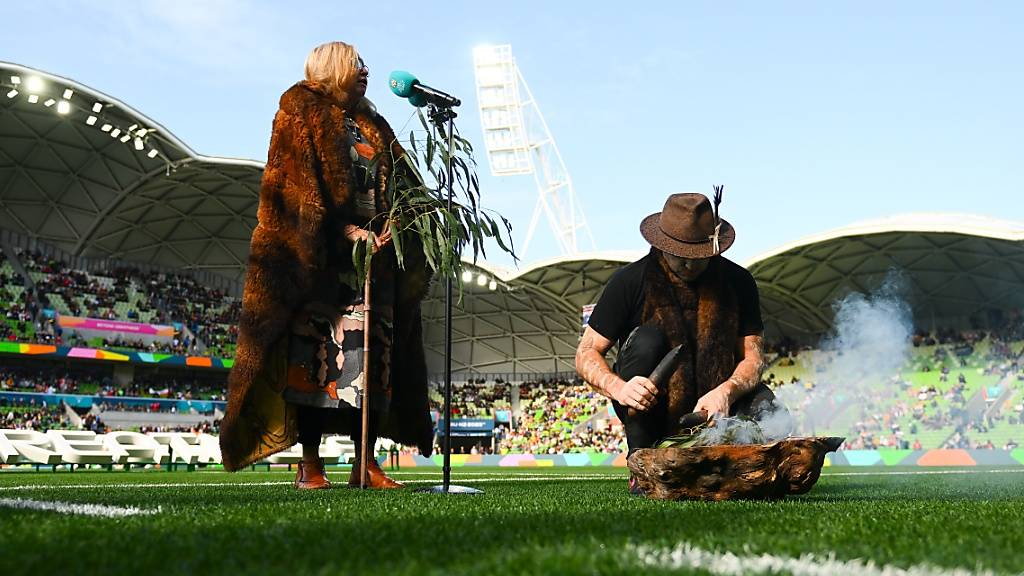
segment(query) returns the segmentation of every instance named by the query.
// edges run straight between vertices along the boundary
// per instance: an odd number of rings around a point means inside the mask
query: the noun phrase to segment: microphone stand
[[[446,275],[445,296],[445,370],[444,393],[444,437],[442,446],[443,456],[443,484],[419,489],[416,492],[451,494],[482,494],[483,490],[457,485],[452,485],[450,481],[451,471],[451,417],[452,379],[451,375],[452,359],[452,278]],[[451,106],[444,106],[429,104],[428,115],[432,124],[446,137],[448,149],[446,165],[446,181],[447,209],[451,211],[453,200],[453,177],[452,154],[454,127],[454,119],[457,115]],[[445,226],[450,247],[452,230],[450,226]]]

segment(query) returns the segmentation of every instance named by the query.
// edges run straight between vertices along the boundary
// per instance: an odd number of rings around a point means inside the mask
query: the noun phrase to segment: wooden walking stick
[[[363,312],[364,320],[363,325],[364,337],[363,374],[362,418],[360,466],[360,489],[366,489],[368,472],[367,460],[369,449],[367,445],[368,437],[370,402],[369,392],[370,388],[370,341],[371,319],[371,267],[366,268],[365,275]],[[371,250],[370,242],[372,242],[372,237],[368,242],[367,250]]]

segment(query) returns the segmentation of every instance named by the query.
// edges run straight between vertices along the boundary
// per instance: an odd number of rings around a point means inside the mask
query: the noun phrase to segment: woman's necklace
[[[351,139],[349,150],[350,157],[353,163],[357,163],[360,159],[359,153],[356,149],[356,145],[363,142],[363,137],[356,122],[352,116],[347,116],[345,120],[346,129]]]
[[[363,137],[360,130],[358,125],[353,117],[350,115],[346,117],[345,122],[347,130],[351,133],[354,141],[357,142],[363,142]]]

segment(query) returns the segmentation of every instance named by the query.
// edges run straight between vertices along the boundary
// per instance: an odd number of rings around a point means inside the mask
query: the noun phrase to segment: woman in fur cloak
[[[225,469],[234,471],[301,442],[304,450],[295,485],[300,488],[329,488],[318,451],[323,432],[349,434],[356,442],[356,453],[360,455],[362,385],[370,385],[372,409],[367,444],[371,452],[378,433],[430,454],[433,432],[429,414],[420,307],[430,280],[421,246],[403,245],[404,267],[398,267],[387,223],[380,221],[390,208],[387,183],[404,152],[390,127],[365,97],[368,70],[353,46],[334,41],[315,48],[305,63],[305,79],[288,89],[280,98],[261,186],[257,225],[252,234],[235,362],[229,377],[228,407],[221,425],[221,449]],[[371,230],[375,236],[372,270],[372,310],[370,382],[362,379],[363,297],[352,258],[354,242],[366,241]],[[366,464],[371,488],[393,488],[401,485],[386,477],[372,458],[355,464],[348,484],[358,486],[361,467]]]

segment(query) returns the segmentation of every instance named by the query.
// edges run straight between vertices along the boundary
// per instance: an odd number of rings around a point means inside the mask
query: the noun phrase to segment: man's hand
[[[609,392],[614,400],[623,405],[641,411],[646,411],[657,403],[658,389],[652,381],[642,376],[636,376],[627,381],[619,381],[609,386]]]
[[[736,346],[737,354],[741,359],[730,378],[700,398],[695,406],[694,411],[706,410],[710,416],[714,414],[728,415],[732,402],[742,397],[753,389],[759,382],[764,365],[762,339],[761,334],[754,334],[741,337],[737,340]]]
[[[625,406],[631,411],[647,411],[657,402],[658,389],[652,381],[642,376],[637,376],[625,381],[610,370],[603,356],[611,348],[613,343],[588,325],[577,348],[576,357],[576,367],[579,374],[599,393]]]
[[[731,404],[729,390],[730,382],[726,382],[713,389],[698,400],[693,412],[698,412],[702,410],[706,411],[710,417],[715,414],[728,415]]]

